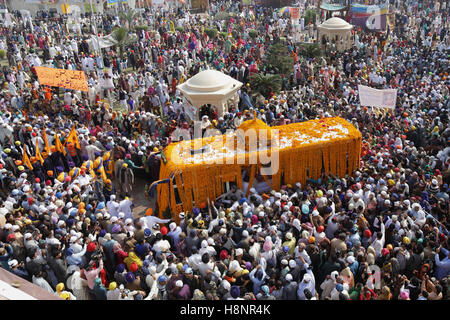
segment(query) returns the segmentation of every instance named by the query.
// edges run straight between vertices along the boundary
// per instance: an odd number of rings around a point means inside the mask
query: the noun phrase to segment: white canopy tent
[[[20,14],[21,12],[22,17],[31,17],[31,14],[29,10],[22,9],[24,10],[19,10]]]
[[[181,91],[183,95],[195,109],[195,120],[198,120],[198,110],[204,105],[209,104],[215,106],[217,110],[218,117],[221,117],[228,109],[228,101],[231,100],[236,104],[238,100],[237,92],[242,86],[244,84],[227,75],[215,70],[204,70],[177,87]]]
[[[97,42],[97,37],[94,35],[91,36],[91,38],[87,40],[88,45],[91,47],[95,50],[101,49],[108,48],[117,44],[117,42],[114,38],[112,34],[110,34],[110,35],[99,37]]]
[[[318,38],[320,42],[323,36],[327,39],[327,45],[334,41],[336,46],[337,51],[343,51],[351,48],[353,44],[352,43],[352,36],[351,32],[354,26],[344,20],[340,18],[336,17],[332,17],[324,22],[318,26],[318,31],[319,35]]]
[[[70,5],[69,8],[69,14],[70,14],[74,16],[80,16],[81,12],[81,8],[77,5]]]

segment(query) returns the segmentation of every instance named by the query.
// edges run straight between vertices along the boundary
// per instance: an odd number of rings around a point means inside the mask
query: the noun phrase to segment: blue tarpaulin
[[[320,9],[330,11],[338,11],[346,9],[346,6],[340,5],[341,4],[337,4],[323,3],[325,4],[321,4]]]

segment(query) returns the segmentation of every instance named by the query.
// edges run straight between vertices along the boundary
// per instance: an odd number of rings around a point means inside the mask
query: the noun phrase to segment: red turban
[[[131,263],[130,267],[130,271],[132,272],[136,272],[138,269],[138,265],[134,262],[132,263]]]
[[[220,253],[220,259],[223,260],[227,259],[228,257],[229,256],[227,251],[226,250],[222,250]]]
[[[96,250],[96,246],[94,242],[90,242],[87,246],[87,252],[94,252]]]

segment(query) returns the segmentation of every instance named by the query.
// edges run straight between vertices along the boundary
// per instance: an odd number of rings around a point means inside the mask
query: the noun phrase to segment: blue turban
[[[135,276],[133,272],[128,272],[125,277],[125,278],[128,283],[132,283],[135,279]]]
[[[260,270],[258,270],[255,275],[257,279],[262,280],[263,276],[263,272]]]
[[[261,288],[262,292],[263,291],[265,295],[269,295],[269,291],[270,291],[268,286],[267,285],[263,285]]]
[[[305,214],[309,214],[309,206],[307,204],[303,204],[301,208],[302,213]]]
[[[237,286],[232,286],[230,290],[230,293],[232,297],[236,299],[237,298],[240,296],[240,288]]]
[[[145,256],[146,250],[145,246],[141,244],[136,244],[135,249],[135,253],[140,257],[141,257]]]
[[[125,269],[125,267],[123,263],[121,265],[120,263],[117,267],[117,272],[119,273],[123,273],[123,272]]]
[[[119,233],[121,229],[120,225],[115,224],[112,228],[111,232],[114,233]]]
[[[194,207],[192,211],[195,216],[196,216],[200,213],[200,209],[196,207]]]
[[[73,219],[68,219],[66,222],[66,223],[69,228],[74,224],[75,220]]]

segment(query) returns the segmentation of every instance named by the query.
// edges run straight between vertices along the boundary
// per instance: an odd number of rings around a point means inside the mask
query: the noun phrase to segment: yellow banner
[[[86,77],[84,71],[77,71],[71,70],[50,68],[44,67],[35,67],[39,82],[41,85],[45,85],[83,91],[88,91],[88,87]]]
[[[62,10],[64,15],[65,14],[69,14],[71,13],[70,6],[69,4],[61,4]]]
[[[50,154],[50,148],[47,137],[45,129],[44,128],[43,133],[44,147],[44,151],[48,154]]]
[[[41,165],[44,165],[44,160],[40,152],[38,143],[38,139],[36,139],[36,157],[41,163]]]
[[[29,170],[33,170],[33,167],[31,163],[27,154],[26,150],[24,148],[23,154],[22,163],[27,166]]]
[[[77,136],[76,130],[74,125],[69,135],[66,140],[65,145],[68,142],[72,143],[76,148],[81,149],[81,148],[78,137]]]
[[[64,157],[66,155],[66,151],[64,147],[62,145],[59,137],[57,133],[55,136],[55,144],[56,150],[62,153],[63,153]]]

